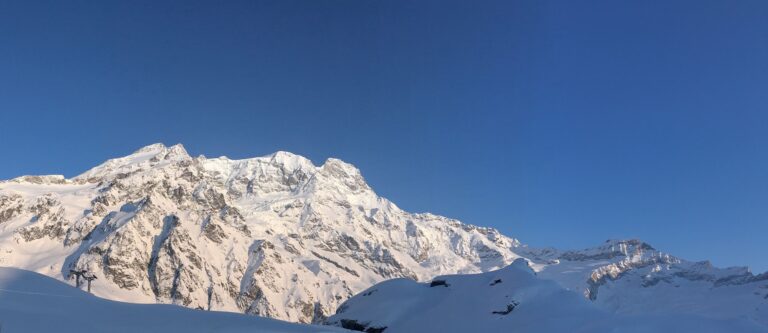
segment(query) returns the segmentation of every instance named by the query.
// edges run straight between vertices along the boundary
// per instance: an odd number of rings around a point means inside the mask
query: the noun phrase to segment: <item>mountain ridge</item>
[[[152,144],[126,156],[114,158],[69,179],[59,176],[23,176],[0,182],[0,265],[19,266],[69,282],[69,269],[86,269],[99,276],[93,293],[106,298],[143,303],[171,303],[201,309],[241,312],[300,322],[320,322],[333,313],[337,306],[354,294],[386,279],[404,277],[425,281],[437,275],[487,272],[504,267],[516,260],[524,257],[541,276],[579,293],[596,304],[617,311],[646,311],[643,307],[626,308],[626,303],[636,302],[642,291],[679,285],[688,292],[708,294],[725,290],[743,297],[744,306],[728,309],[714,305],[704,309],[689,306],[674,310],[709,314],[745,312],[747,307],[765,308],[762,302],[768,298],[768,274],[753,275],[748,269],[725,269],[689,262],[660,252],[640,240],[610,241],[594,248],[568,251],[531,248],[493,228],[475,226],[429,213],[408,213],[375,193],[355,166],[331,157],[318,167],[302,156],[280,151],[266,156],[242,159],[191,157],[182,145]]]

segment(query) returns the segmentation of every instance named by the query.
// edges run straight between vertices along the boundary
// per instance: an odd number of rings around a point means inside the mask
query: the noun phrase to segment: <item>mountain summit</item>
[[[431,214],[409,214],[375,193],[356,167],[332,157],[319,166],[301,156],[285,152],[247,159],[191,157],[181,145],[152,144],[124,157],[111,159],[69,180],[61,176],[25,176],[0,182],[0,265],[32,270],[74,284],[69,270],[86,270],[96,276],[92,291],[98,296],[117,300],[145,303],[171,303],[198,309],[241,312],[299,322],[321,322],[334,313],[338,306],[353,295],[383,280],[404,277],[425,282],[438,275],[489,272],[506,266],[523,257],[541,278],[549,279],[604,308],[622,312],[667,311],[717,316],[748,316],[764,322],[768,315],[768,274],[754,275],[744,268],[719,269],[705,263],[692,263],[660,252],[639,240],[610,241],[596,248],[577,251],[530,248],[492,228],[479,227]],[[718,302],[702,301],[717,296]]]

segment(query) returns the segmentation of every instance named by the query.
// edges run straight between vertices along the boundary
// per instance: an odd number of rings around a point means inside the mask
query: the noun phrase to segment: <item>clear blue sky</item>
[[[108,158],[123,155],[152,142],[183,143],[192,154],[241,158],[285,150],[308,156],[317,164],[335,156],[358,166],[374,189],[409,211],[431,211],[478,225],[491,225],[534,246],[577,248],[599,244],[609,238],[641,238],[661,249],[692,260],[712,259],[716,265],[750,265],[760,272],[768,267],[768,1],[435,1],[208,1],[1,1],[0,10],[0,179],[26,174],[62,173],[71,177]]]

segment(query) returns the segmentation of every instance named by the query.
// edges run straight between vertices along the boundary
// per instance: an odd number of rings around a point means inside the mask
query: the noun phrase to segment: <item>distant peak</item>
[[[320,168],[327,169],[343,170],[345,174],[352,175],[358,175],[361,173],[359,169],[353,165],[342,160],[335,158],[328,158],[325,162]]]
[[[606,241],[606,245],[611,246],[621,246],[636,247],[645,250],[656,250],[651,245],[639,239],[610,239]]]
[[[137,154],[144,153],[160,151],[165,150],[167,147],[162,143],[154,143],[141,148],[132,153]]]
[[[91,179],[95,181],[101,178],[151,167],[159,163],[166,163],[176,161],[187,160],[191,158],[183,146],[179,144],[168,147],[161,143],[156,143],[144,147],[127,156],[110,159],[98,166],[97,166],[74,178],[76,180],[80,179],[85,180]]]
[[[314,164],[308,159],[306,157],[289,152],[285,151],[278,151],[266,156],[270,161],[272,163],[280,164],[290,169],[311,169],[315,168]]]
[[[190,156],[182,144],[179,143],[167,148],[168,152],[168,155],[173,157],[177,156],[188,157]]]
[[[281,160],[290,159],[303,158],[302,156],[286,151],[277,151],[267,156],[275,160]]]
[[[188,158],[190,157],[188,153],[182,144],[176,144],[171,146],[167,146],[162,143],[155,143],[141,148],[125,158],[136,155],[149,155],[158,156],[165,159],[178,158]]]

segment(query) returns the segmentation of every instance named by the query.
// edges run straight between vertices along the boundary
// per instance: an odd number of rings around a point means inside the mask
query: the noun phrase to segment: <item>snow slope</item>
[[[0,331],[5,332],[58,332],[62,333],[103,332],[253,332],[275,333],[346,332],[346,330],[329,327],[294,324],[271,319],[230,313],[193,310],[171,305],[148,305],[123,303],[101,299],[55,280],[32,272],[11,268],[0,268]]]
[[[691,315],[622,315],[607,311],[592,304],[576,293],[565,290],[555,282],[539,278],[524,259],[519,259],[508,267],[488,273],[464,275],[453,275],[437,277],[430,283],[419,283],[406,279],[395,279],[378,284],[345,302],[338,310],[337,314],[327,320],[328,324],[362,331],[394,333],[401,332],[532,332],[543,333],[580,332],[584,333],[625,332],[768,332],[768,328],[744,317],[714,319]]]

